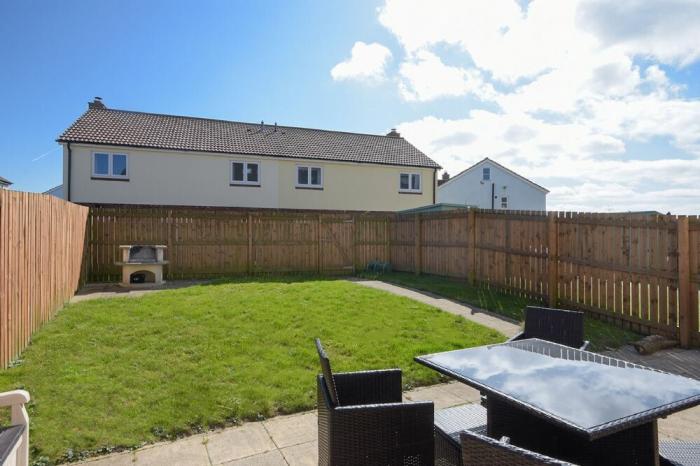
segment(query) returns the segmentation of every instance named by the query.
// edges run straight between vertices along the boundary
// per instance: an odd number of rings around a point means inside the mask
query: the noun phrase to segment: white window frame
[[[500,201],[501,199],[501,209],[507,209],[508,207],[508,200],[507,196],[501,196]]]
[[[323,171],[323,167],[315,165],[296,165],[295,176],[295,187],[302,189],[323,189],[324,175]],[[303,184],[299,183],[299,170],[304,168],[308,170],[308,184]],[[319,169],[320,177],[320,184],[312,184],[311,179],[312,179],[311,172],[313,168]]]
[[[235,186],[261,186],[261,165],[259,161],[232,160],[231,159],[230,166],[230,185]],[[257,165],[258,175],[258,181],[247,181],[248,171],[248,165],[250,164]],[[244,180],[240,181],[238,180],[234,180],[234,163],[239,163],[243,164],[243,170]]]
[[[482,167],[482,180],[485,181],[491,181],[491,167]],[[488,176],[486,176],[486,173],[488,173]]]
[[[415,172],[403,172],[399,174],[399,193],[408,193],[421,194],[423,185],[422,180],[422,174]],[[408,174],[409,180],[409,185],[408,189],[401,188],[401,177]],[[419,189],[412,189],[412,184],[413,176],[417,176],[419,181]]]
[[[94,179],[108,179],[129,180],[129,157],[128,153],[122,152],[94,151],[91,156],[91,160],[92,168],[91,172]],[[125,157],[126,167],[126,175],[117,175],[113,174],[113,157],[116,155],[121,155]],[[99,154],[108,156],[108,174],[100,174],[96,173],[96,155]]]

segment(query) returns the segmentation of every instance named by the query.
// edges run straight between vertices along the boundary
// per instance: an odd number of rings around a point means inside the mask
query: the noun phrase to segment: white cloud
[[[700,60],[700,0],[571,0],[532,0],[528,4],[511,0],[441,0],[430,2],[419,0],[387,0],[378,13],[380,23],[396,36],[405,53],[396,78],[402,99],[421,102],[470,95],[489,103],[488,109],[465,108],[463,118],[443,119],[430,115],[399,125],[400,132],[453,174],[488,155],[551,189],[549,207],[583,210],[655,209],[697,213],[700,197],[696,181],[700,173],[700,100],[683,97],[684,85],[671,80],[664,67],[683,67]],[[667,145],[654,146],[651,161],[642,144],[657,144],[660,139]],[[458,52],[446,65],[440,55],[447,49]]]
[[[368,44],[361,41],[356,41],[352,48],[350,58],[335,65],[330,72],[334,80],[356,80],[368,82],[378,82],[385,79],[385,68],[387,63],[392,56],[391,51],[386,47],[378,43],[374,43]]]
[[[404,62],[400,67],[399,74],[401,78],[399,88],[402,96],[409,101],[426,101],[447,96],[463,96],[471,93],[484,100],[491,100],[496,95],[493,87],[489,84],[485,83],[481,72],[475,68],[467,69],[445,65],[438,56],[425,50],[420,50],[412,60]]]
[[[629,54],[653,58],[667,64],[687,65],[700,58],[700,27],[700,3],[696,0],[590,0],[580,3],[577,13],[578,28],[592,31],[604,46],[621,48]]]

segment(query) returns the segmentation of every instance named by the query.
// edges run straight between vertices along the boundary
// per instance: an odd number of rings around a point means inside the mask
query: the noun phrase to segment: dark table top
[[[496,395],[550,421],[595,438],[638,425],[668,414],[700,404],[700,381],[666,373],[612,358],[536,339],[528,339],[506,343],[426,355],[415,358],[418,362],[485,392]]]

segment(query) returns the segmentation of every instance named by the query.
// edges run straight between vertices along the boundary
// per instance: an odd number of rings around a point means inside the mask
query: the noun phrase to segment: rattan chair
[[[462,458],[460,432],[467,430],[476,433],[486,435],[487,413],[485,408],[478,404],[467,404],[440,410],[435,412],[435,466],[462,466]]]
[[[659,443],[660,465],[685,466],[695,466],[700,465],[700,443],[679,441],[665,441]]]
[[[497,440],[478,433],[469,431],[465,431],[460,434],[462,453],[462,462],[464,466],[532,466],[543,465],[572,466],[572,464],[531,451],[510,444],[507,439]]]
[[[401,371],[397,369],[346,373],[333,373],[326,353],[317,338],[316,343],[323,371],[317,378],[318,410],[318,440],[319,466],[362,465],[430,466],[434,464],[433,402],[422,402],[402,403]]]
[[[583,312],[532,306],[527,306],[524,311],[525,315],[525,322],[524,331],[508,340],[513,341],[530,338],[537,338],[579,349],[584,350],[588,348],[589,342],[584,340],[584,316]]]

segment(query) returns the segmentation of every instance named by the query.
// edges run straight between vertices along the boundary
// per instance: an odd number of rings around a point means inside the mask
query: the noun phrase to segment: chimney
[[[386,136],[390,137],[399,138],[401,137],[400,132],[399,134],[396,130],[396,128],[392,128],[391,130]]]
[[[106,107],[102,101],[102,97],[94,97],[93,101],[88,103],[88,108],[91,109],[105,109]]]
[[[444,171],[442,175],[440,180],[438,180],[438,186],[440,186],[445,183],[450,179],[450,175],[449,174],[447,171]]]

